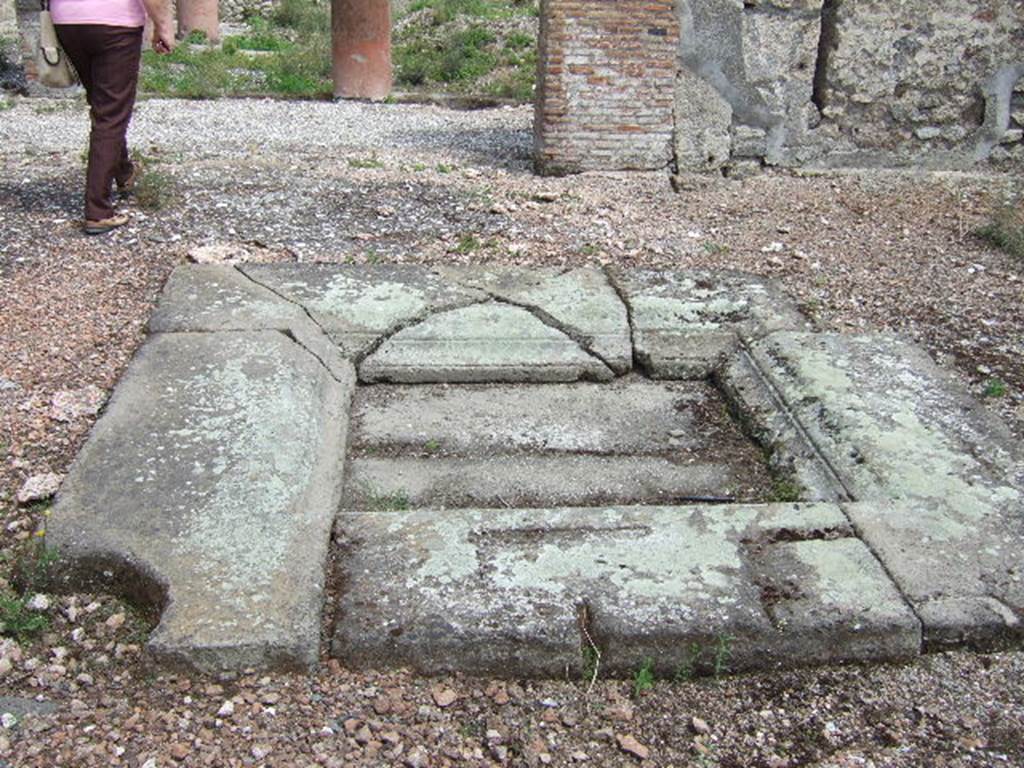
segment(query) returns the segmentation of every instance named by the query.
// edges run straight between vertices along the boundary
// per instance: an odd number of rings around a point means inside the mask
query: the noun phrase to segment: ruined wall
[[[654,90],[665,87],[665,65],[674,67],[671,157],[668,163],[684,170],[747,173],[763,167],[900,166],[967,168],[984,161],[997,166],[1024,164],[1024,0],[675,0],[676,40],[669,34],[654,43],[641,31],[654,9],[664,15],[664,4],[550,0],[542,26],[541,94],[536,124],[539,169],[658,167],[659,154],[640,151],[647,141],[664,137],[664,123],[642,135],[620,126],[635,125],[657,100]],[[644,47],[632,59],[659,77],[646,79],[638,90],[633,79],[621,76],[625,61],[601,59],[609,78],[594,86],[585,67],[595,63],[586,58],[593,34]],[[631,29],[608,18],[627,4],[621,15],[638,21]],[[600,136],[603,155],[585,156]],[[616,85],[634,98],[615,99]]]
[[[605,168],[633,169],[663,167],[672,160],[674,86],[679,35],[673,0],[542,0],[535,126],[535,158],[539,172],[556,173]]]

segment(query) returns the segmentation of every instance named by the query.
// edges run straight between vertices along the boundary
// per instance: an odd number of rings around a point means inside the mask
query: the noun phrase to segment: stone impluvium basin
[[[45,536],[61,557],[54,577],[64,589],[95,588],[120,593],[160,612],[147,648],[157,659],[214,672],[276,667],[308,669],[327,651],[351,666],[407,665],[428,673],[449,671],[518,676],[579,674],[598,657],[604,674],[628,674],[647,659],[663,674],[727,663],[730,670],[908,657],[935,649],[1018,643],[1024,609],[1024,461],[1020,444],[919,349],[893,336],[816,334],[776,287],[756,277],[732,273],[390,266],[254,265],[180,267],[171,277],[141,347],[67,477]],[[332,618],[329,648],[319,647],[324,613]]]

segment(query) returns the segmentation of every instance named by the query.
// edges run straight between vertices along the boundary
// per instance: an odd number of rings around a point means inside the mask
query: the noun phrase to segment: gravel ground
[[[770,174],[740,182],[684,177],[676,195],[664,173],[592,174],[564,179],[538,179],[529,173],[531,111],[526,107],[462,113],[427,107],[261,101],[189,102],[151,100],[139,105],[130,140],[148,159],[163,206],[147,213],[130,204],[134,223],[106,238],[89,239],[78,233],[83,149],[89,121],[80,100],[18,100],[0,114],[0,350],[0,543],[3,575],[45,516],[45,504],[19,506],[14,498],[28,476],[64,472],[141,337],[144,322],[169,271],[199,245],[232,244],[254,259],[303,261],[646,265],[664,268],[703,266],[746,270],[779,279],[823,330],[896,331],[921,342],[949,371],[978,393],[995,378],[1009,391],[984,401],[1024,437],[1024,266],[970,235],[1017,180],[1003,176],[869,172],[821,176]],[[244,676],[224,682],[149,669],[139,652],[146,620],[107,596],[79,595],[37,599],[36,606],[51,624],[42,636],[0,645],[0,711],[0,766],[258,766],[427,765],[890,766],[1024,765],[1024,654],[935,654],[905,666],[852,667],[696,681],[660,681],[638,694],[630,681],[499,682],[355,672],[328,661],[314,676]]]

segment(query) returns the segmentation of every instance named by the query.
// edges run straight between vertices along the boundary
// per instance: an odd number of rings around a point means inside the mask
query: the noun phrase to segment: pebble
[[[441,686],[435,686],[431,691],[434,702],[441,708],[445,708],[449,707],[457,701],[459,697],[457,693],[450,688]]]
[[[43,594],[35,594],[26,605],[30,610],[37,611],[45,611],[49,609],[51,605],[49,597]]]
[[[632,755],[642,760],[647,760],[651,752],[646,746],[641,743],[632,735],[627,734],[617,736],[616,740],[619,747],[622,751]]]
[[[104,390],[94,385],[88,385],[80,389],[60,391],[54,394],[51,402],[50,417],[56,421],[65,422],[70,422],[83,417],[91,417],[98,414],[106,400],[107,394]]]
[[[18,504],[24,506],[51,498],[58,490],[63,480],[63,476],[55,473],[46,473],[31,476],[27,479],[18,492],[16,498]]]

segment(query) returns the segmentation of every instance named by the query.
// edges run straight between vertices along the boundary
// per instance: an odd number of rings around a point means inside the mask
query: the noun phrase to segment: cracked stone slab
[[[721,271],[668,272],[648,270],[612,270],[611,276],[630,311],[636,360],[653,378],[704,378],[736,351],[740,339],[758,338],[776,330],[801,330],[807,328],[807,322],[784,293],[771,281],[751,275]]]
[[[588,268],[571,269],[479,268],[451,267],[438,269],[440,273],[465,286],[485,292],[497,298],[529,309],[548,324],[562,330],[620,375],[631,370],[633,359],[631,336],[627,309],[602,270]]]
[[[308,668],[317,663],[325,565],[331,524],[338,502],[349,402],[356,381],[350,366],[346,381],[338,382],[315,358],[282,332],[152,335],[140,349],[69,473],[47,527],[46,542],[61,555],[55,586],[81,590],[83,583],[128,596],[161,612],[160,621],[147,647],[158,658],[208,671],[254,667]]]
[[[985,410],[919,348],[894,336],[776,333],[751,346],[754,357],[856,501],[845,507],[862,538],[875,550],[924,621],[928,645],[995,640],[1001,635],[1020,635],[1024,604],[1021,565],[1024,560],[1024,453],[1005,426]]]
[[[487,294],[451,282],[428,268],[416,265],[245,265],[241,270],[254,280],[307,310],[310,315],[350,359],[360,360],[383,340],[405,327],[423,320],[433,314],[487,300]]]
[[[613,371],[598,358],[588,353],[566,334],[547,325],[528,311],[514,306],[490,303],[473,305],[436,314],[391,336],[359,366],[359,377],[362,382],[430,383],[435,382],[568,382],[580,380],[607,381],[615,377]]]
[[[283,329],[311,322],[303,309],[255,283],[233,266],[219,265],[183,265],[176,268],[170,276],[148,325],[149,333],[178,332],[201,332]]]
[[[726,655],[730,671],[853,660],[903,658],[920,652],[920,624],[869,551],[854,538],[842,510],[833,505],[699,506],[516,510],[343,514],[338,521],[342,590],[331,652],[349,666],[401,664],[432,673],[451,671],[518,676],[581,674],[584,664],[582,623],[601,650],[604,674],[630,674],[648,658],[661,674],[673,674],[685,665],[707,669],[716,653]],[[799,574],[799,588],[789,588],[790,574]]]

